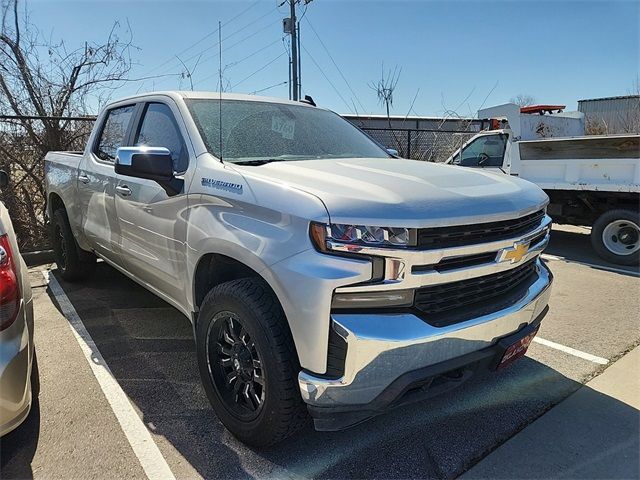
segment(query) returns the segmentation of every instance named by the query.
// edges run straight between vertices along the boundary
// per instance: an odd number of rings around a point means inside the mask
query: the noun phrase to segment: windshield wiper
[[[279,161],[280,160],[276,159],[270,158],[272,159],[260,159],[241,161],[233,162],[233,164],[242,165],[254,166],[258,166],[273,162]]]
[[[245,160],[235,161],[233,162],[234,164],[256,166],[263,165],[268,163],[277,162],[292,161],[310,159],[316,158],[315,156],[293,155],[284,154],[276,157],[268,158],[257,158]]]

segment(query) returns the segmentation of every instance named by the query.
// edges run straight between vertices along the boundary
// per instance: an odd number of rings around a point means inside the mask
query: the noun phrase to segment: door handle
[[[131,189],[128,186],[124,185],[120,185],[115,187],[116,192],[118,192],[121,196],[126,197],[131,195],[132,193]]]
[[[90,181],[89,177],[87,175],[81,174],[79,176],[78,174],[78,179],[81,183],[86,184],[88,184]]]

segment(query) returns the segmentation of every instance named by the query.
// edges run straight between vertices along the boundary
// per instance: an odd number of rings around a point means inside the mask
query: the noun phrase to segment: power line
[[[179,56],[185,53],[197,45],[201,43],[212,36],[218,32],[217,29],[210,32],[175,55],[175,56]],[[243,15],[261,2],[258,0],[253,3],[236,15],[221,25],[225,26],[231,23],[238,18]],[[155,71],[164,66],[172,61],[174,57],[167,59],[166,61],[150,70],[148,73],[151,73]]]
[[[227,40],[250,27],[264,18],[272,14],[276,9],[274,8],[240,28],[234,31],[220,40],[224,41]],[[206,52],[215,48],[220,44],[217,41],[216,43],[203,49],[184,59],[185,63],[198,57]],[[255,35],[258,32],[253,32],[252,34],[233,45],[234,46]],[[215,31],[211,32],[201,40],[203,40],[217,33],[217,28]],[[204,60],[208,61],[218,57],[215,55]],[[257,31],[261,31],[276,22],[272,22],[272,23]],[[170,67],[170,69],[176,68],[179,64],[175,64]],[[163,64],[163,66],[170,62],[169,60]]]
[[[280,21],[278,18],[276,21],[272,22],[253,32],[245,37],[225,48],[221,51],[224,53],[238,45],[255,36],[268,28],[272,26],[276,23],[279,23]],[[205,58],[202,63],[205,63],[209,61],[213,60],[217,58],[217,54]]]
[[[336,93],[339,96],[349,110],[351,108],[347,101],[344,98],[340,92],[327,76],[323,70],[310,53],[303,44],[302,48],[312,61]]]
[[[234,67],[268,48],[277,43],[280,43],[281,39],[276,39],[276,40],[246,56],[238,60],[225,65],[225,68],[229,68]]]
[[[247,24],[243,27],[231,33],[225,37],[220,40],[223,42],[227,40],[263,19],[264,18],[272,14],[274,10],[270,10],[263,15],[257,18],[253,21]],[[276,22],[272,22],[261,29],[253,32],[253,33],[232,45],[229,49],[236,45],[253,36],[259,32],[262,31],[275,23]],[[207,47],[199,52],[193,55],[187,60],[195,58],[199,54],[201,54],[214,48],[218,46],[219,42],[209,47]],[[214,56],[210,58],[217,58]]]
[[[308,7],[308,3],[305,3],[305,9],[303,13],[299,19],[298,18],[298,22],[301,22],[302,20],[305,16],[307,12]]]
[[[222,53],[226,52],[238,45],[246,41],[250,38],[265,30],[280,20],[279,19],[273,22],[237,41],[237,42],[222,49]],[[224,67],[224,69],[235,66],[239,63],[242,62],[273,45],[274,45],[281,40],[279,39],[269,44],[242,58],[236,62],[232,62]],[[219,54],[217,53],[210,57],[206,57],[204,60],[200,61],[200,65],[217,59]],[[210,75],[198,81],[193,84],[194,87],[218,75],[214,74],[215,75]],[[224,43],[224,38],[222,40]]]
[[[249,94],[253,95],[270,89],[283,85],[284,85],[289,83],[288,81],[284,81],[279,83],[257,90],[254,91]]]
[[[263,47],[244,57],[236,62],[233,62],[224,66],[223,71],[229,68],[235,67],[238,64],[254,56],[272,46],[281,41],[279,39]],[[193,85],[196,86],[214,77],[216,75],[210,75],[203,78]],[[229,49],[222,49],[222,53]]]
[[[357,101],[360,105],[363,111],[367,110],[366,109],[353,89],[345,76],[342,72],[323,41],[311,23],[309,19],[306,19],[307,24],[310,26],[314,34],[318,39],[321,45],[329,57],[334,66],[353,95]]]
[[[272,64],[280,58],[286,54],[283,51],[282,53],[257,70],[252,73],[244,78],[243,79],[232,86],[232,89],[234,89],[239,85],[245,81],[252,77]]]

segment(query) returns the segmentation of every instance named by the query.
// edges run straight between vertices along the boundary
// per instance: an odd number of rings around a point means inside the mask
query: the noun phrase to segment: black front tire
[[[96,258],[94,254],[80,249],[73,235],[65,209],[58,209],[53,213],[50,227],[51,241],[55,260],[61,276],[64,280],[72,282],[87,278],[95,271],[96,262]]]
[[[631,266],[640,264],[640,249],[630,254],[622,254],[624,248],[618,248],[618,253],[607,246],[608,242],[612,246],[621,243],[606,232],[612,231],[610,226],[616,224],[628,229],[631,233],[633,240],[637,245],[638,237],[638,228],[640,225],[640,214],[636,211],[624,209],[615,209],[604,213],[593,223],[591,234],[591,240],[592,246],[598,255],[605,260],[612,263]],[[607,242],[604,240],[607,235]]]
[[[276,297],[264,281],[257,278],[245,278],[224,283],[213,288],[204,299],[197,322],[196,335],[198,362],[202,381],[211,405],[224,426],[241,441],[251,446],[262,447],[274,444],[291,435],[307,423],[309,415],[300,395],[297,378],[300,368],[293,342],[284,313]],[[236,319],[250,338],[260,359],[261,376],[264,382],[263,399],[255,414],[249,417],[238,414],[237,407],[225,392],[214,370],[218,367],[221,354],[217,352],[212,332],[223,317],[229,315]]]

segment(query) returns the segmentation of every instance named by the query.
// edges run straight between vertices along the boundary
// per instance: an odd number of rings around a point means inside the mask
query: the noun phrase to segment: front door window
[[[453,163],[463,166],[478,167],[502,167],[507,138],[507,134],[496,134],[494,135],[484,135],[479,137],[464,147],[460,155],[456,156]]]

